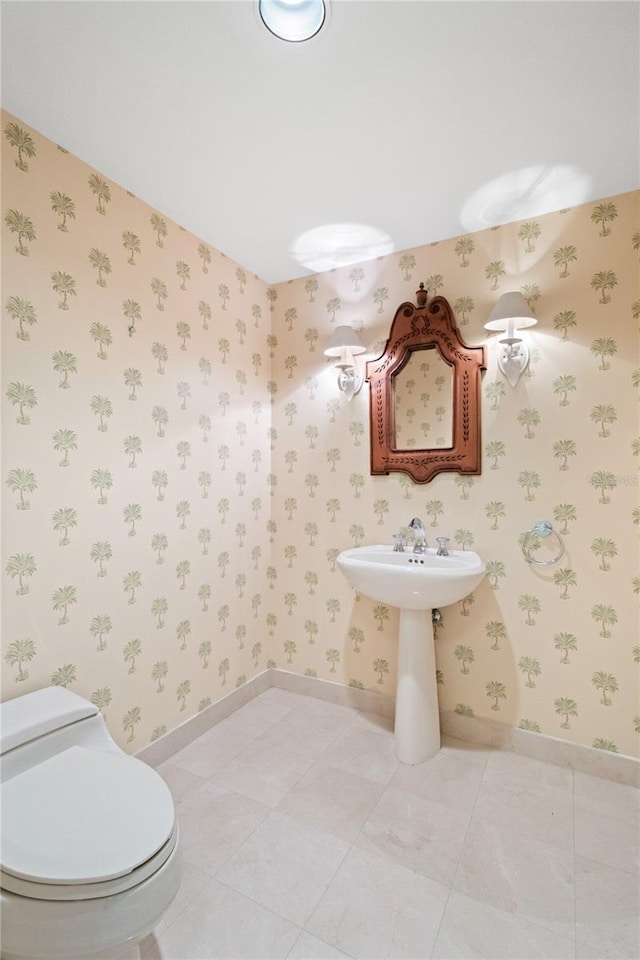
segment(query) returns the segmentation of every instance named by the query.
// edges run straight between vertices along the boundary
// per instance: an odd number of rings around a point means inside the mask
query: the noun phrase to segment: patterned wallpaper
[[[638,354],[640,216],[637,194],[630,194],[408,251],[279,286],[274,313],[276,402],[273,421],[277,434],[273,466],[277,483],[273,517],[279,527],[273,554],[275,615],[286,628],[276,634],[272,656],[288,669],[388,693],[394,693],[398,619],[394,610],[353,594],[334,563],[339,550],[363,543],[387,543],[416,516],[422,518],[433,546],[437,535],[451,537],[451,547],[475,549],[487,562],[488,576],[464,602],[444,608],[435,634],[441,709],[486,718],[634,756],[640,749],[640,648],[638,638],[638,484],[640,372]],[[321,352],[335,324],[351,323],[378,356],[398,304],[413,299],[419,282],[451,302],[463,338],[471,345],[490,342],[483,389],[481,477],[441,474],[423,486],[400,474],[369,476],[367,387],[349,403],[338,392],[335,372]],[[532,348],[532,365],[513,389],[497,369],[497,338],[482,327],[501,292],[521,290],[540,322],[526,333]],[[555,566],[534,568],[525,562],[519,541],[537,520],[549,520],[564,539],[565,553]],[[412,440],[426,431],[437,440],[439,395],[416,381],[412,392]],[[535,556],[550,560],[555,546],[548,538]]]
[[[100,705],[114,734],[130,751],[138,749],[269,665],[385,693],[394,693],[397,612],[353,593],[334,564],[339,550],[358,543],[387,542],[417,514],[430,536],[450,536],[455,547],[476,549],[488,562],[488,576],[472,596],[443,610],[436,640],[441,707],[624,753],[639,753],[638,545],[638,336],[638,194],[629,194],[270,287],[18,121],[3,116],[3,517],[3,698],[52,682],[71,686]],[[463,337],[472,345],[488,341],[482,324],[502,291],[520,289],[536,313],[530,369],[514,389],[498,373],[493,335],[483,387],[483,475],[441,475],[422,487],[401,475],[369,476],[367,387],[348,404],[321,349],[336,323],[354,324],[375,356],[381,351],[397,304],[413,297],[419,281],[451,301]],[[566,553],[553,568],[533,568],[524,562],[519,538],[538,519],[549,519],[564,538]],[[414,424],[438,424],[435,408],[416,386]]]
[[[130,750],[138,749],[265,668],[268,648],[266,569],[269,559],[270,316],[265,284],[17,120],[3,116],[3,594],[3,698],[51,683],[68,686],[99,704],[115,737]]]

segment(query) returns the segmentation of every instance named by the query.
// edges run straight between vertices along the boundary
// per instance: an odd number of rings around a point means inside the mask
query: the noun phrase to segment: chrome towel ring
[[[546,520],[540,520],[535,523],[531,529],[523,534],[521,541],[522,551],[527,562],[533,564],[546,567],[555,564],[560,560],[564,553],[565,548],[563,539],[553,528],[552,524]],[[535,550],[540,544],[540,539],[545,538],[551,536],[557,541],[558,549],[557,555],[548,560],[539,560],[531,555],[531,550]]]

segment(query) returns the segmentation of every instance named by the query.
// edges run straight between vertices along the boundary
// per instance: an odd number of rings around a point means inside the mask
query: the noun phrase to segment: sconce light
[[[512,291],[501,296],[484,325],[485,329],[496,331],[506,331],[506,337],[499,338],[500,350],[498,357],[498,366],[511,386],[515,386],[529,363],[529,346],[522,338],[515,335],[518,330],[535,325],[538,321],[520,292]]]
[[[345,395],[347,400],[351,400],[361,389],[364,379],[364,372],[356,367],[354,357],[365,352],[366,348],[353,328],[347,325],[342,325],[335,328],[324,351],[324,355],[335,359],[335,366],[339,370],[338,381],[339,388]]]

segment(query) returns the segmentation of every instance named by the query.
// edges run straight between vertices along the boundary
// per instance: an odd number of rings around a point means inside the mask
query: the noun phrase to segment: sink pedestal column
[[[400,612],[398,664],[395,716],[395,744],[396,754],[401,763],[416,764],[433,756],[440,748],[440,735],[434,642],[431,611],[408,610],[403,608]]]

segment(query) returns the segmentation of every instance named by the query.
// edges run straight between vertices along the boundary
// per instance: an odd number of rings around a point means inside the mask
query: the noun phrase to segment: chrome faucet
[[[413,518],[409,524],[409,527],[414,531],[415,539],[413,550],[413,554],[425,554],[427,549],[426,531],[423,524],[419,518]]]

